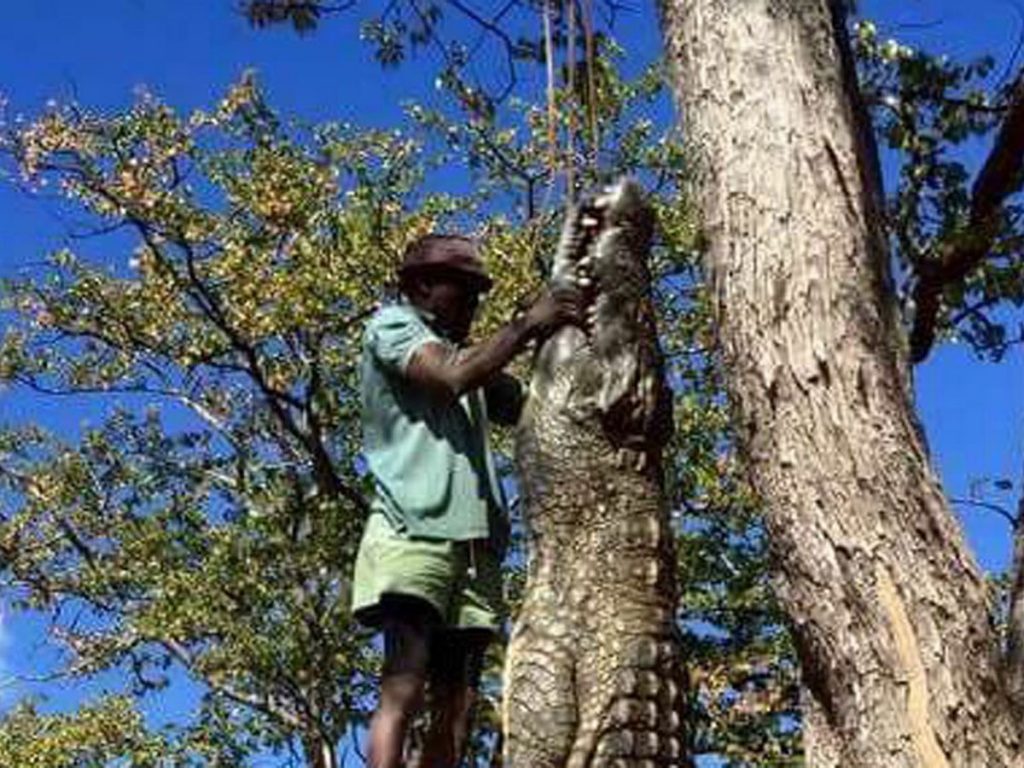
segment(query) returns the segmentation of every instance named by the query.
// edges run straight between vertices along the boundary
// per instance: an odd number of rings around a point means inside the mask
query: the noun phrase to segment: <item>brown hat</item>
[[[400,279],[424,271],[454,271],[466,275],[483,291],[489,290],[494,283],[487,273],[473,241],[463,236],[430,234],[417,239],[406,248],[402,265],[399,269]]]

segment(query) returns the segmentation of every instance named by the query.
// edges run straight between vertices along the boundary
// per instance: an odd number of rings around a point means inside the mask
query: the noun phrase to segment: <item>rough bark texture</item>
[[[664,27],[687,138],[693,148],[725,372],[754,486],[763,499],[781,599],[793,625],[808,694],[808,765],[887,768],[992,768],[1020,764],[1019,739],[997,672],[998,637],[989,619],[989,593],[932,471],[905,382],[906,361],[892,302],[885,241],[880,232],[877,154],[857,99],[842,10],[826,0],[666,0]]]
[[[304,738],[304,746],[307,765],[311,768],[338,768],[338,757],[334,746],[318,734],[313,733]]]
[[[578,247],[579,231],[571,214],[555,266],[554,282],[573,281],[582,288],[591,308],[589,329],[563,328],[544,343],[536,364],[528,401],[517,432],[516,449],[529,537],[529,565],[525,595],[508,647],[504,697],[505,761],[508,768],[682,768],[688,764],[683,728],[684,698],[680,643],[674,612],[676,603],[674,542],[661,485],[660,456],[671,420],[653,318],[647,261],[653,215],[634,185],[624,183],[590,214],[601,219],[601,230],[591,247]]]
[[[1024,719],[1024,492],[1022,492],[1018,505],[1013,532],[1013,555],[1008,605],[1005,658],[1005,682],[1008,694],[1013,704],[1018,722]]]

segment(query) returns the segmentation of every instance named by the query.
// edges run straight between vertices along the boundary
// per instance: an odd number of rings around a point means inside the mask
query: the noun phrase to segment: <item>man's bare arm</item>
[[[426,343],[413,354],[406,370],[408,378],[443,398],[457,398],[467,392],[482,386],[522,351],[531,339],[544,337],[561,325],[579,322],[579,293],[570,289],[560,289],[545,294],[524,314],[504,326],[487,339],[473,346],[454,354],[441,343]]]

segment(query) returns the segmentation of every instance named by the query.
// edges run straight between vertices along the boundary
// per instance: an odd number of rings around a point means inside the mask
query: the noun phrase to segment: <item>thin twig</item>
[[[1006,520],[1010,524],[1012,528],[1016,527],[1018,523],[1017,517],[1003,506],[990,502],[972,499],[958,498],[951,498],[950,503],[974,507],[987,510],[995,513]]]

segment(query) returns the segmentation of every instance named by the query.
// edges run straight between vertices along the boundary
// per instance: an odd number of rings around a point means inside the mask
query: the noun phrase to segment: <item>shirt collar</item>
[[[435,314],[416,305],[405,296],[403,294],[400,298],[400,304],[406,306],[417,315],[437,334],[450,343],[454,343],[446,331],[442,328],[438,322]]]

